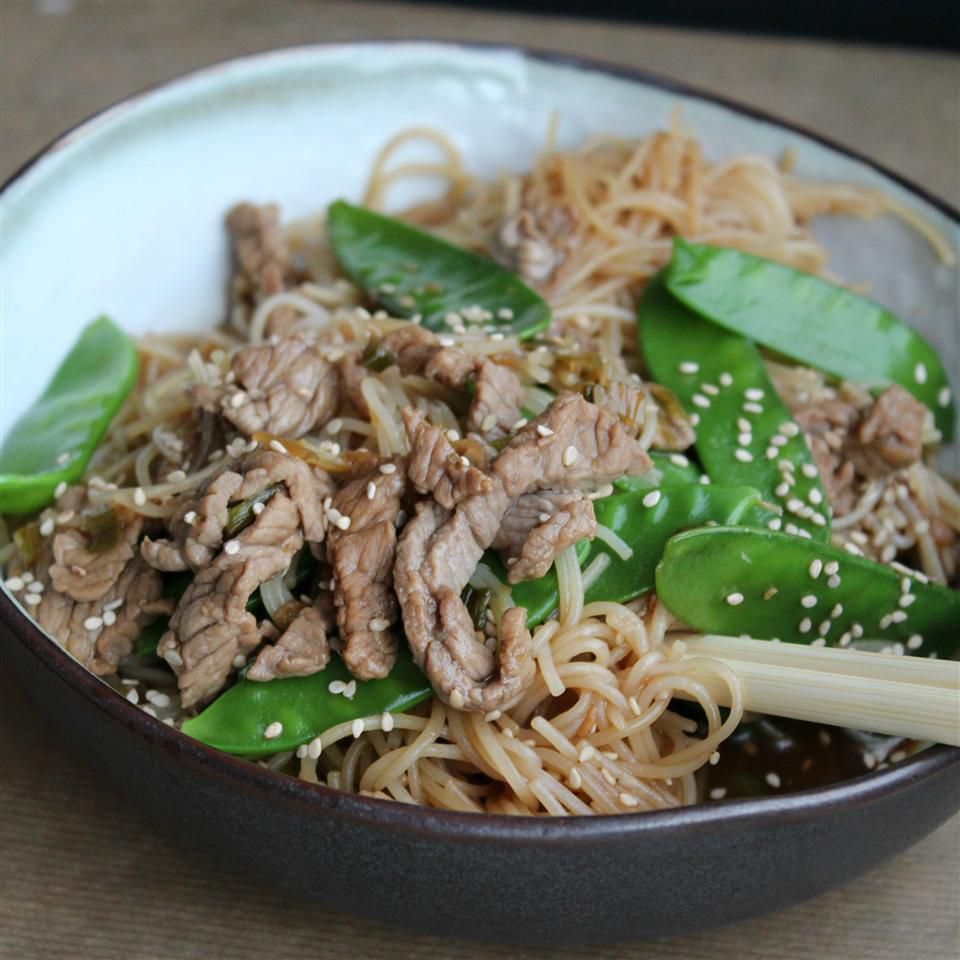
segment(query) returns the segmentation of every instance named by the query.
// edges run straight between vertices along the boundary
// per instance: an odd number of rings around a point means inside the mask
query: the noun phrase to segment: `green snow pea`
[[[656,594],[670,611],[690,626],[704,632],[843,647],[861,637],[901,644],[906,653],[952,657],[960,645],[960,593],[832,546],[778,533],[727,527],[716,527],[680,533],[669,541],[656,572]]]
[[[70,485],[80,478],[93,452],[120,406],[136,382],[140,366],[135,343],[107,317],[100,317],[85,328],[41,396],[14,425],[0,447],[0,512],[26,513],[41,509],[53,499],[55,489],[62,481]]]
[[[378,680],[356,682],[356,692],[352,700],[327,689],[333,681],[350,682],[353,678],[335,653],[324,670],[307,677],[277,679],[266,682],[257,682],[242,678],[197,715],[183,723],[182,731],[193,738],[233,755],[253,757],[295,749],[334,725],[387,712],[402,712],[433,695],[431,684],[414,664],[406,643],[402,643],[397,661],[388,677]],[[279,737],[266,740],[263,735],[267,727],[278,720],[283,725]]]
[[[871,387],[897,382],[933,412],[935,423],[946,441],[953,438],[955,411],[946,374],[935,349],[916,332],[887,309],[838,285],[763,258],[727,248],[692,244],[676,238],[665,281],[670,292],[696,312],[718,324],[782,354],[833,375]]]
[[[803,531],[816,539],[828,540],[830,525],[829,503],[805,440],[790,412],[776,392],[754,343],[703,319],[669,294],[662,271],[647,285],[638,308],[639,345],[653,378],[673,390],[690,415],[696,417],[696,451],[712,481],[726,485],[747,485],[758,489],[765,499],[785,506],[784,519],[775,518],[771,523],[792,533]]]
[[[585,593],[586,602],[600,601],[625,602],[653,588],[655,569],[667,540],[678,531],[708,523],[764,525],[777,515],[776,511],[762,501],[758,492],[748,487],[726,487],[695,483],[649,490],[619,492],[595,502],[597,522],[613,531],[634,551],[629,560],[624,560],[598,537],[580,542],[576,549],[581,570],[586,570],[597,557],[607,554],[610,563]],[[558,604],[557,574],[552,569],[543,577],[517,584],[512,590],[513,603],[528,610],[528,627],[544,621]]]
[[[437,332],[452,327],[446,318],[450,313],[461,315],[465,324],[470,320],[470,308],[486,311],[478,322],[527,338],[549,325],[551,311],[544,300],[512,273],[487,258],[452,245],[410,225],[339,200],[328,207],[327,230],[334,253],[346,274],[395,316],[408,317],[420,314],[422,326]]]
[[[676,486],[701,482],[701,472],[685,455],[674,453],[669,454],[659,451],[648,451],[659,478],[652,476],[650,472],[637,476],[625,476],[613,481],[613,488],[624,492]]]

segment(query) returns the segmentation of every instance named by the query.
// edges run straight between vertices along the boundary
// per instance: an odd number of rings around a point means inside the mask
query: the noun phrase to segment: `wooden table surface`
[[[787,960],[814,958],[945,960],[960,955],[960,817],[899,858],[850,886],[793,909],[705,934],[627,947],[545,950],[474,945],[417,937],[281,896],[197,852],[141,815],[134,804],[107,787],[57,740],[37,708],[0,672],[0,956],[3,960],[203,958],[426,958],[687,958]],[[191,68],[240,54],[289,44],[383,37],[428,37],[520,43],[595,56],[677,77],[780,114],[868,153],[955,204],[960,203],[960,59],[949,54],[511,15],[418,4],[227,0],[1,0],[0,5],[0,176],[6,177],[59,131],[119,97]]]

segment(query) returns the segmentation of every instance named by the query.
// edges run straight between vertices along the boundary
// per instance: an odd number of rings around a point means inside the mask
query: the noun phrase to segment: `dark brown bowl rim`
[[[680,828],[699,831],[746,822],[786,821],[828,815],[840,808],[877,802],[960,763],[960,748],[937,745],[901,762],[842,783],[775,797],[728,800],[675,809],[594,817],[524,817],[464,813],[409,806],[392,801],[346,793],[283,776],[200,743],[157,720],[131,704],[50,640],[4,591],[0,590],[0,620],[45,666],[107,716],[204,777],[225,780],[237,789],[260,793],[264,802],[298,803],[315,815],[333,814],[344,820],[372,822],[393,830],[482,841],[587,843]],[[298,51],[323,51],[339,47],[419,45],[511,52],[529,59],[612,76],[722,106],[733,112],[793,132],[866,165],[960,223],[960,212],[949,203],[868,157],[829,138],[764,111],[657,74],[596,59],[512,44],[409,39],[310,44],[269,50],[210,64],[148,87],[98,111],[68,129],[25,162],[0,186],[0,195],[48,155],[76,140],[110,113],[128,108],[159,89],[225,68]]]

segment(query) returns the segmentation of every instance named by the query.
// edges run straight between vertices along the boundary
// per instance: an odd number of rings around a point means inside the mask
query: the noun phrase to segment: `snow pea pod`
[[[936,424],[945,440],[952,440],[956,416],[948,379],[935,349],[909,326],[881,305],[827,281],[758,256],[727,248],[690,243],[676,238],[665,281],[671,293],[701,315],[722,326],[803,363],[842,378],[871,387],[897,382],[931,410]]]
[[[901,651],[931,656],[952,657],[960,644],[960,592],[930,582],[922,575],[897,570],[839,548],[773,532],[726,527],[717,527],[680,533],[669,541],[656,572],[657,595],[672,613],[693,628],[706,632],[841,647],[863,638],[887,641]]]
[[[100,317],[85,328],[41,396],[14,425],[0,448],[0,512],[26,513],[45,507],[53,498],[55,489],[62,482],[70,484],[78,480],[112,419],[137,380],[139,361],[135,343],[107,317]]]
[[[584,572],[601,556],[607,556],[607,565],[585,592],[586,602],[600,601],[627,602],[653,587],[655,569],[667,540],[678,531],[708,523],[764,525],[778,514],[750,487],[727,487],[695,483],[657,489],[620,492],[595,502],[597,522],[615,533],[634,553],[625,560],[598,536],[591,541],[583,540],[577,546],[578,562]],[[512,591],[512,602],[527,609],[529,627],[543,622],[558,605],[558,585],[555,571],[551,569],[544,577],[517,584]]]
[[[638,308],[638,337],[643,356],[654,379],[672,389],[695,421],[697,453],[712,481],[726,485],[749,485],[759,490],[765,499],[785,507],[785,517],[772,519],[775,530],[781,527],[792,534],[800,531],[822,541],[829,538],[830,514],[828,501],[804,437],[785,404],[777,394],[754,343],[704,319],[669,294],[662,271],[647,285]]]
[[[330,692],[329,685],[335,681],[346,684],[354,680],[338,656],[334,654],[324,670],[307,677],[277,679],[265,682],[241,679],[196,716],[185,721],[181,728],[184,733],[202,742],[236,756],[253,757],[295,749],[331,727],[360,718],[405,711],[433,694],[431,684],[414,664],[406,644],[402,644],[397,661],[389,676],[381,680],[356,681],[356,693],[351,699]],[[283,725],[279,736],[267,740],[264,736],[267,727],[276,722]]]
[[[407,224],[339,200],[328,207],[327,229],[333,251],[346,274],[395,316],[410,318],[419,314],[422,325],[433,331],[448,330],[460,323],[475,323],[528,338],[548,325],[551,311],[544,300],[512,273],[487,258],[448,243]]]
[[[674,453],[669,454],[659,451],[647,451],[653,462],[654,470],[638,476],[625,476],[613,481],[614,489],[624,492],[676,486],[701,482],[701,472],[685,455]]]

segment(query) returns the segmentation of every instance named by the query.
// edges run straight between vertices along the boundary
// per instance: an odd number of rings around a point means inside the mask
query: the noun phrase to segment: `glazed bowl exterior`
[[[960,217],[942,203],[870,162],[774,119],[638,72],[518,49],[405,42],[306,47],[268,53],[207,68],[123,102],[61,137],[6,184],[0,203],[0,435],[39,391],[85,322],[106,311],[131,332],[199,329],[223,316],[228,259],[221,223],[224,210],[239,199],[279,202],[287,218],[308,215],[339,195],[357,200],[376,150],[394,132],[417,123],[446,130],[473,172],[487,175],[526,167],[541,144],[553,111],[558,111],[560,143],[574,144],[602,131],[637,136],[664,125],[677,105],[711,157],[796,148],[800,174],[875,185],[913,207],[957,245]],[[455,814],[347,795],[287,778],[205,747],[144,714],[82,668],[37,628],[11,596],[1,591],[0,655],[64,734],[98,769],[180,839],[237,864],[260,882],[348,911],[431,933],[484,940],[560,944],[620,941],[689,932],[787,906],[851,880],[900,852],[945,821],[960,807],[960,750],[937,746],[899,764],[832,787],[761,800],[734,800],[679,810],[594,818],[535,819]],[[912,321],[960,369],[957,272],[939,264],[925,241],[892,217],[867,225],[839,217],[819,229],[837,274],[872,281],[874,296]]]

